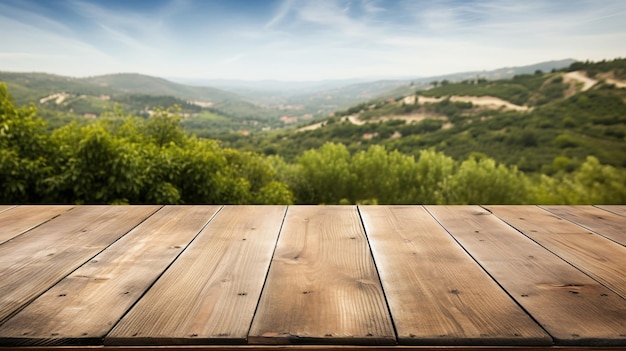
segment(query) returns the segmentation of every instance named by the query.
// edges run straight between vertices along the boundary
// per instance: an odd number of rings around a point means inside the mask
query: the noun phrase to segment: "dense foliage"
[[[568,172],[580,166],[591,155],[601,162],[619,168],[626,168],[626,90],[601,81],[590,90],[582,92],[575,82],[563,83],[563,72],[519,76],[510,80],[490,82],[477,80],[446,84],[430,90],[421,92],[409,99],[380,100],[356,105],[324,120],[321,128],[300,131],[288,130],[244,136],[233,134],[218,137],[228,146],[242,150],[282,155],[290,163],[308,149],[320,147],[328,141],[346,145],[351,153],[367,150],[371,145],[383,145],[389,150],[395,150],[417,157],[423,149],[434,149],[459,160],[467,159],[473,152],[480,152],[501,163],[529,173],[557,174],[560,169],[552,164],[555,158],[566,159]],[[496,109],[448,99],[444,93],[472,96],[487,93],[512,100],[515,85],[529,106],[527,110]],[[441,100],[434,103],[422,97],[426,95],[441,96]],[[626,61],[617,60],[599,66],[611,68]],[[355,124],[348,120],[348,116],[366,124]]]
[[[148,119],[118,114],[83,125],[72,123],[49,132],[33,106],[15,107],[4,84],[0,87],[0,203],[131,203],[135,204],[156,203],[186,204],[197,203],[267,204],[372,203],[492,204],[527,203],[626,203],[626,174],[623,170],[602,164],[592,156],[570,173],[568,159],[555,159],[555,175],[528,176],[514,167],[505,166],[484,155],[476,154],[460,162],[434,150],[421,150],[417,157],[375,145],[352,154],[344,144],[326,143],[318,148],[307,150],[288,163],[281,156],[270,156],[224,148],[215,141],[191,137],[184,133],[178,116],[170,110],[160,110]]]
[[[81,123],[84,117],[99,117],[113,112],[118,107],[135,116],[147,118],[155,108],[176,105],[181,108],[180,115],[191,121],[188,130],[199,135],[210,137],[220,134],[243,130],[260,131],[264,128],[283,127],[279,117],[284,115],[284,111],[273,110],[256,105],[232,93],[208,87],[197,87],[178,84],[163,79],[135,74],[120,74],[83,78],[74,78],[42,73],[16,73],[0,71],[0,80],[8,84],[17,104],[21,105],[35,103],[41,114],[49,122],[49,128],[54,129],[73,121]],[[218,116],[221,122],[218,130],[213,128],[217,125],[205,116]]]
[[[15,108],[4,85],[0,85],[0,201],[4,203],[232,203],[292,203],[292,194],[285,184],[275,181],[275,174],[266,159],[253,154],[222,148],[214,141],[187,136],[182,130],[179,117],[170,111],[160,110],[148,119],[129,116],[113,115],[85,125],[71,123],[46,134],[45,124],[33,106]]]
[[[432,89],[421,92],[424,96],[436,97],[457,95],[488,96],[494,96],[518,105],[528,105],[532,106],[541,105],[557,99],[562,98],[567,87],[559,73],[545,74],[539,71],[534,74],[515,75],[512,79],[489,81],[484,79],[468,80],[453,84],[445,81],[441,82],[432,82],[436,86]]]
[[[614,77],[622,79],[626,79],[626,59],[616,59],[614,60],[604,60],[597,62],[588,61],[582,62],[576,62],[572,63],[568,69],[568,71],[575,71],[584,70],[591,77],[595,77],[601,73],[611,72]]]

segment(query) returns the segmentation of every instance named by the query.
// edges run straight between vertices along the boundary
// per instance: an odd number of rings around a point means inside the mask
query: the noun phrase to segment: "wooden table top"
[[[184,349],[359,349],[501,349],[626,348],[626,206],[179,206],[4,206],[0,206],[0,349],[26,346],[30,349],[67,349],[88,346],[98,349],[161,349],[165,347]]]

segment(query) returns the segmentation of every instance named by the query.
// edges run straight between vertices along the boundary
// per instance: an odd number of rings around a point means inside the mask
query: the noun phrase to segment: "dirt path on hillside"
[[[615,85],[615,87],[620,88],[626,88],[626,82],[624,81],[617,80],[615,79],[608,78],[604,81],[609,84]]]
[[[531,108],[514,104],[499,98],[491,96],[449,96],[450,100],[454,102],[470,102],[474,105],[494,109],[505,109],[519,111],[529,111]],[[414,113],[407,115],[394,115],[381,117],[366,121],[359,119],[357,115],[346,116],[341,118],[342,122],[346,120],[355,125],[363,125],[367,123],[383,122],[391,120],[404,120],[408,124],[412,122],[420,122],[426,119],[432,119],[447,120],[447,116],[425,113]],[[449,97],[442,97],[408,96],[402,101],[412,105],[417,97],[419,104],[428,103],[438,103]],[[318,129],[326,125],[326,122],[321,122],[296,129],[299,131],[308,131]]]
[[[530,107],[517,105],[496,97],[488,96],[451,96],[450,99],[451,101],[466,102],[470,102],[474,105],[487,107],[497,109],[504,107],[506,109],[518,111],[528,111]]]
[[[43,104],[51,100],[55,100],[55,104],[59,105],[60,104],[69,96],[67,93],[56,93],[40,99],[40,104]]]
[[[413,113],[408,115],[396,115],[380,117],[366,122],[370,122],[368,123],[384,122],[392,120],[404,120],[408,124],[415,122],[415,123],[420,122],[426,119],[444,120],[446,121],[449,119],[445,116],[437,115],[433,114],[421,113]],[[363,121],[359,121],[363,124],[366,123]]]
[[[346,121],[346,120],[350,122],[355,125],[360,125],[358,126],[368,123],[367,121],[363,121],[359,119],[356,115],[351,115],[349,116],[345,116],[340,119],[341,122]],[[318,129],[326,125],[328,123],[325,121],[317,123],[311,125],[305,126],[297,129],[297,131],[309,131]]]
[[[517,105],[496,97],[490,96],[449,96],[450,100],[454,102],[471,102],[473,105],[486,107],[495,109],[499,109],[503,107],[506,109],[518,111],[528,111],[530,107]],[[448,97],[442,97],[438,98],[432,97],[418,96],[418,103],[435,103],[440,102]]]
[[[342,118],[342,121],[346,120],[346,119],[355,125],[363,125],[367,123],[366,121],[363,121],[359,119],[356,115],[352,115]]]
[[[566,82],[575,81],[583,83],[583,87],[582,90],[583,92],[588,90],[596,84],[598,83],[598,81],[594,79],[588,77],[581,71],[575,71],[573,72],[569,72],[564,75],[564,79]]]
[[[318,129],[326,125],[326,121],[318,123],[317,123],[299,128],[297,130],[298,132],[305,131],[309,131]]]

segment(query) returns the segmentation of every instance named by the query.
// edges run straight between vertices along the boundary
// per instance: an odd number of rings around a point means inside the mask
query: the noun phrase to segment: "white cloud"
[[[11,70],[46,71],[53,70],[50,72],[70,75],[87,74],[93,70],[96,64],[105,69],[98,72],[104,72],[108,68],[116,66],[116,59],[104,53],[94,46],[71,37],[71,31],[60,25],[50,21],[36,22],[37,25],[31,24],[28,17],[25,22],[0,16],[0,32],[11,34],[0,37],[0,54],[3,59],[0,69]],[[51,27],[61,28],[57,32],[49,31]],[[40,27],[45,22],[45,28]]]
[[[378,6],[376,2],[371,0],[361,0],[361,5],[365,11],[366,12],[370,14],[375,14],[381,12],[386,12],[385,8]]]
[[[115,10],[83,0],[73,0],[61,3],[62,10],[85,23],[70,22],[43,8],[37,2],[26,0],[19,6],[5,4],[0,0],[0,31],[11,34],[0,37],[0,69],[57,70],[53,73],[76,75],[135,71],[152,75],[263,79],[316,79],[390,75],[419,76],[520,65],[561,58],[596,59],[626,56],[626,47],[620,44],[626,41],[626,0],[605,0],[601,6],[589,0],[551,1],[475,0],[471,1],[443,0],[420,1],[410,0],[392,2],[371,0],[282,0],[263,18],[243,13],[229,14],[221,7],[210,7],[208,18],[196,12],[207,4],[198,0],[172,0],[159,7],[143,11]]]
[[[290,12],[293,5],[293,0],[283,0],[277,11],[271,19],[265,24],[265,28],[270,28],[277,24],[279,24],[289,13]]]

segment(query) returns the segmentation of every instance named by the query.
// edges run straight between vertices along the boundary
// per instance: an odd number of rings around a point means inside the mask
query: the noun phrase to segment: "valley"
[[[78,79],[42,74],[0,72],[0,77],[13,97],[4,104],[0,178],[5,186],[0,198],[8,202],[111,203],[589,203],[620,203],[626,200],[626,59],[598,62],[579,62],[546,72],[540,70],[493,80],[470,75],[458,80],[425,79],[422,83],[409,82],[400,95],[398,88],[367,99],[351,94],[367,86],[364,82],[338,89],[357,102],[330,111],[314,113],[296,101],[261,103],[253,98],[214,88],[187,86],[157,78],[137,75],[115,75]],[[310,101],[327,92],[317,92],[309,96]],[[388,83],[373,82],[376,88]]]
[[[564,161],[569,169],[573,169],[589,156],[597,157],[604,163],[619,167],[626,167],[626,90],[619,87],[625,82],[619,78],[624,66],[624,60],[614,60],[611,66],[591,77],[583,70],[577,68],[545,73],[540,72],[499,80],[466,80],[458,82],[447,82],[397,98],[381,98],[368,101],[334,113],[329,117],[299,127],[243,137],[237,136],[222,139],[225,145],[239,149],[280,155],[291,161],[310,147],[321,147],[327,141],[344,144],[352,152],[365,150],[372,145],[383,145],[388,149],[418,156],[421,150],[431,148],[445,153],[456,159],[463,159],[477,153],[481,153],[507,165],[514,165],[525,171],[551,174],[560,170]],[[610,76],[612,80],[597,78]],[[562,163],[554,164],[556,158]]]
[[[566,60],[515,68],[508,68],[487,72],[471,72],[409,80],[365,82],[361,81],[299,82],[270,82],[213,81],[222,89],[181,84],[158,78],[133,74],[120,74],[83,78],[71,78],[38,73],[18,73],[0,72],[0,81],[6,81],[18,105],[34,102],[52,130],[73,121],[81,126],[95,119],[127,115],[148,118],[161,108],[177,107],[173,111],[180,117],[183,128],[189,133],[204,138],[219,139],[225,146],[262,153],[276,153],[290,160],[313,146],[320,147],[325,141],[342,142],[353,152],[378,144],[415,155],[423,148],[434,148],[458,158],[466,157],[473,152],[482,152],[504,163],[518,166],[527,171],[539,172],[549,170],[552,158],[561,156],[572,159],[571,163],[580,163],[587,155],[593,155],[610,164],[622,167],[626,164],[622,143],[606,134],[619,136],[624,133],[624,125],[599,125],[576,116],[572,102],[591,97],[619,98],[626,83],[622,71],[623,60],[614,60],[611,67],[597,68],[608,63],[591,65]],[[559,136],[573,141],[564,148],[557,147],[553,140]],[[559,113],[553,118],[540,117],[546,114]],[[548,112],[563,109],[570,111]]]

